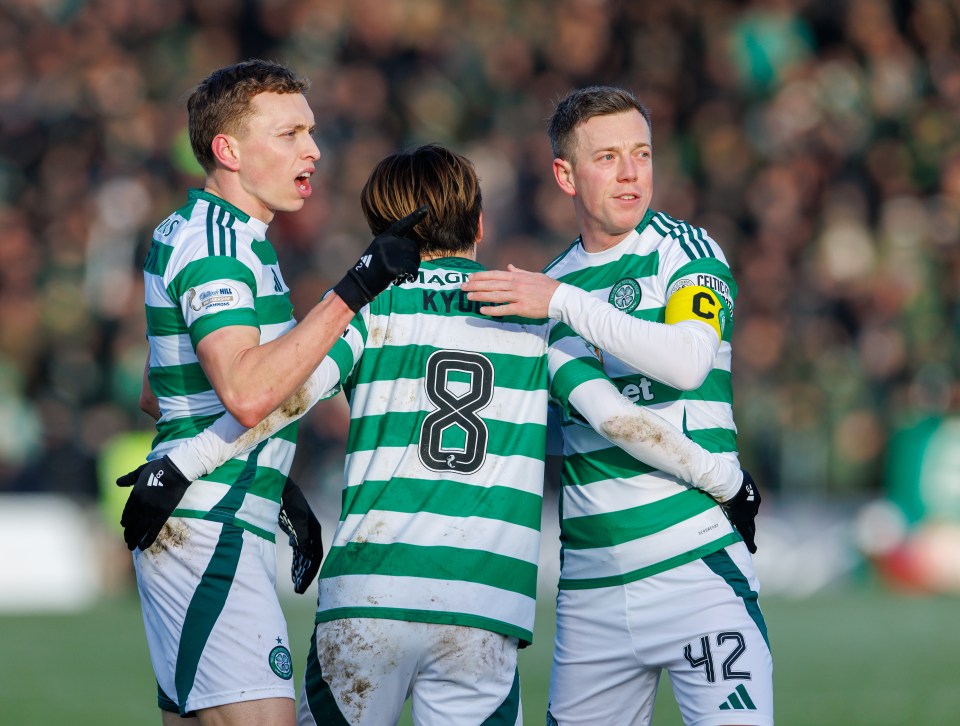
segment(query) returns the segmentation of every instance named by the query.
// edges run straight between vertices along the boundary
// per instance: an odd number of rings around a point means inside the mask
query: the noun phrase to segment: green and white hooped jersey
[[[462,257],[423,262],[417,282],[391,287],[362,309],[329,355],[338,363],[351,411],[340,522],[320,573],[317,623],[347,617],[374,617],[477,627],[531,641],[534,619],[547,414],[547,320],[491,319],[478,313],[479,304],[468,301],[459,285],[482,266]]]
[[[267,226],[212,194],[193,188],[186,204],[156,227],[144,267],[147,331],[150,349],[148,380],[162,410],[150,458],[160,457],[182,438],[193,437],[226,411],[198,363],[195,348],[206,335],[224,326],[247,325],[259,328],[261,344],[271,341],[290,330],[295,324],[288,290],[281,276],[274,247],[266,239]],[[294,456],[297,428],[294,422],[250,451],[231,460],[191,485],[174,514],[235,524],[273,542],[281,493]]]
[[[572,410],[567,397],[584,380],[606,374],[625,396],[640,406],[649,406],[707,450],[737,458],[736,431],[732,413],[731,354],[732,311],[737,289],[721,249],[704,231],[661,213],[648,212],[635,231],[611,249],[595,254],[586,254],[579,240],[545,269],[547,275],[588,291],[634,317],[664,323],[668,300],[676,294],[696,308],[699,294],[719,320],[721,342],[715,366],[699,389],[684,392],[647,377],[615,357],[586,343],[564,324],[558,323],[550,334],[551,397],[561,408],[564,445],[561,512],[561,589],[583,589],[615,585],[637,580],[689,562],[741,539],[712,498],[665,473],[643,464],[599,435]]]

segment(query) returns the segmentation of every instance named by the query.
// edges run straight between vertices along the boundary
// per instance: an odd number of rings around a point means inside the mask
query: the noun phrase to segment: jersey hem
[[[532,643],[532,632],[521,627],[490,618],[464,613],[441,612],[426,610],[358,606],[356,607],[342,607],[316,612],[315,624],[349,618],[376,618],[414,622],[465,626],[486,630],[511,637],[518,637],[522,648]]]
[[[596,578],[574,579],[560,578],[558,586],[561,590],[580,590],[619,586],[655,575],[673,568],[701,559],[705,556],[723,549],[731,544],[743,540],[737,532],[733,532],[710,543],[657,563],[626,573]]]

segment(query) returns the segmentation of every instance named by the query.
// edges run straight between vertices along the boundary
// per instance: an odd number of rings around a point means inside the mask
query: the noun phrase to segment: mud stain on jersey
[[[368,515],[359,526],[357,532],[350,540],[355,543],[364,543],[371,541],[377,543],[381,543],[385,541],[385,535],[388,529],[388,523],[382,518],[374,516]]]
[[[645,443],[663,450],[672,457],[682,466],[686,466],[688,462],[684,452],[672,442],[665,438],[662,430],[648,422],[642,415],[618,415],[605,420],[601,425],[602,433],[615,443],[621,442],[630,443]]]

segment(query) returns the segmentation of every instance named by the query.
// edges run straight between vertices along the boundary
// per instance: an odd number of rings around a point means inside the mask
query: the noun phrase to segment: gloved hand
[[[124,531],[124,539],[130,551],[137,547],[142,551],[150,547],[156,539],[165,523],[177,506],[191,482],[180,471],[168,457],[163,457],[143,464],[133,471],[116,479],[117,485],[122,487],[133,486],[122,513],[121,521]]]
[[[371,301],[394,281],[398,284],[414,281],[421,261],[418,243],[406,236],[428,213],[428,207],[424,205],[395,223],[375,238],[358,261],[333,288],[345,303],[355,312]]]
[[[743,482],[741,488],[734,497],[720,504],[729,520],[742,536],[745,543],[751,553],[755,553],[757,549],[755,542],[755,518],[758,512],[761,498],[758,488],[748,472],[743,469]]]
[[[279,527],[288,535],[290,544],[293,550],[293,558],[291,568],[291,577],[296,594],[304,594],[318,573],[324,553],[321,537],[321,526],[308,503],[302,491],[292,480],[288,478],[281,496],[281,506],[279,518]]]

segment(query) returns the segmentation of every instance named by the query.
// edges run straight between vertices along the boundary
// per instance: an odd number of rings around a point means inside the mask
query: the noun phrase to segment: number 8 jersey
[[[486,318],[459,288],[471,273],[484,268],[464,258],[446,258],[422,263],[417,282],[389,288],[359,312],[329,355],[337,364],[351,411],[340,521],[320,574],[317,622],[352,617],[373,617],[478,627],[531,642],[533,628],[539,548],[547,406],[547,321]]]

